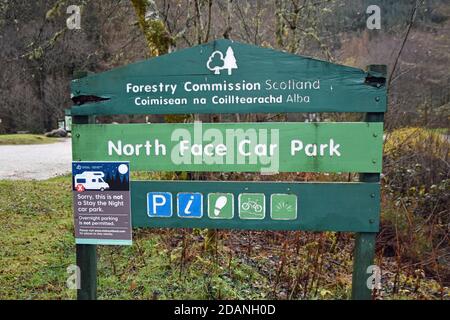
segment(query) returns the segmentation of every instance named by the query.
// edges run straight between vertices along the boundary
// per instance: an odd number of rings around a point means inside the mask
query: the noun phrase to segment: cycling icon
[[[265,216],[265,194],[249,193],[243,193],[239,195],[239,217],[242,219],[263,219]]]
[[[263,210],[262,206],[257,203],[258,202],[253,201],[249,200],[251,201],[245,202],[242,205],[242,210],[245,211],[253,210],[257,213],[263,212],[261,211]]]

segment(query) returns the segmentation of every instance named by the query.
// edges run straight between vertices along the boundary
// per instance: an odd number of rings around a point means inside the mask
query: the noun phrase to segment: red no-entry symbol
[[[77,192],[81,192],[85,191],[85,187],[81,184],[77,184],[79,185],[76,185],[76,190]]]

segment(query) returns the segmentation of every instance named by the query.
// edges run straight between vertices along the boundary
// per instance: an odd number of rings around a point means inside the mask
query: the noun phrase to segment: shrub
[[[449,157],[450,143],[447,135],[422,128],[402,128],[392,132],[386,136],[384,157],[383,196],[382,235],[381,243],[392,244],[395,254],[416,264],[423,264],[425,270],[437,277],[441,283],[448,283],[450,279],[450,268],[447,260],[449,249],[448,240],[450,221],[449,215],[450,183]]]

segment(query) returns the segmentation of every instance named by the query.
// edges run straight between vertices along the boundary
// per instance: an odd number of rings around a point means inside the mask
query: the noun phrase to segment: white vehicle
[[[90,171],[86,171],[82,173],[75,175],[75,186],[81,185],[87,190],[98,190],[103,191],[110,188],[108,183],[107,183],[103,180],[104,176],[105,176],[103,172]]]

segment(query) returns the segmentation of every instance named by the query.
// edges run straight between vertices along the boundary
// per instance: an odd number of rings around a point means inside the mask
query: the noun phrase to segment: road
[[[47,179],[55,176],[71,172],[71,139],[67,138],[51,144],[23,145],[0,145],[0,179],[15,180],[19,180],[23,179],[30,180],[32,179],[41,180]]]

